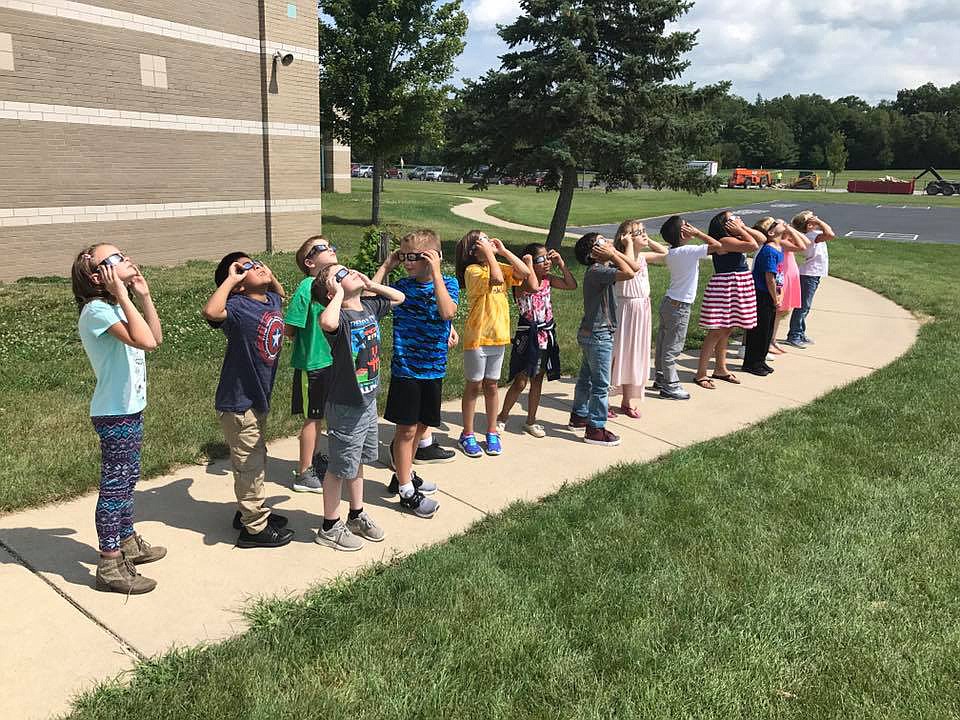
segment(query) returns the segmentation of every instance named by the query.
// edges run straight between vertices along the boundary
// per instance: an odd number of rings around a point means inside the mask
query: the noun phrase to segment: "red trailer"
[[[915,179],[911,179],[910,181],[902,182],[879,180],[852,180],[847,182],[847,191],[851,193],[868,193],[912,195],[915,187]]]

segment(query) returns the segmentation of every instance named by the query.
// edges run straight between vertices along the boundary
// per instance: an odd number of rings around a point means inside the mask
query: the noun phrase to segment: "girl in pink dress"
[[[805,236],[794,229],[791,225],[785,224],[785,228],[780,238],[781,247],[785,255],[784,269],[784,283],[782,293],[782,302],[778,307],[774,322],[773,335],[769,350],[772,354],[781,355],[787,351],[777,342],[779,326],[782,319],[795,309],[801,307],[801,292],[798,266],[794,256],[795,252],[805,252],[810,242]]]
[[[620,413],[637,420],[642,416],[633,403],[634,399],[641,402],[644,397],[644,387],[649,379],[652,324],[649,277],[647,262],[665,258],[668,251],[666,247],[655,242],[647,235],[642,221],[635,219],[625,221],[619,226],[614,242],[616,249],[638,262],[639,269],[631,280],[616,283],[618,323],[614,338],[613,359],[610,382],[611,394],[619,387],[621,394]]]

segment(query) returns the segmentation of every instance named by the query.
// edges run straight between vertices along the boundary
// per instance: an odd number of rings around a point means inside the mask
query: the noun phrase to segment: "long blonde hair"
[[[794,216],[791,221],[791,225],[797,230],[803,233],[807,231],[807,225],[811,218],[813,218],[815,214],[812,210],[807,209],[807,210],[802,211]]]

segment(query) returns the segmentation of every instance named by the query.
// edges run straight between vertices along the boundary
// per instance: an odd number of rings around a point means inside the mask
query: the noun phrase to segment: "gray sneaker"
[[[364,510],[357,518],[347,521],[346,526],[350,532],[372,542],[381,542],[384,538],[384,532],[372,519]]]
[[[686,400],[690,399],[690,394],[678,385],[671,385],[669,386],[661,386],[660,393],[661,398],[677,400]]]
[[[295,478],[292,487],[294,491],[303,492],[322,493],[322,483],[313,467],[309,467],[308,469]]]
[[[420,491],[415,491],[411,496],[400,498],[400,504],[402,508],[412,511],[417,516],[426,519],[432,518],[439,508],[439,503],[436,501],[423,495]]]
[[[362,540],[351,532],[342,520],[338,520],[336,524],[328,530],[318,529],[317,536],[315,540],[316,543],[330,547],[337,550],[350,552],[360,550],[363,546]]]

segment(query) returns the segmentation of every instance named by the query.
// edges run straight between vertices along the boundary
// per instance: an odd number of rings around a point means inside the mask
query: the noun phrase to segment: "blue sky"
[[[897,90],[930,82],[943,86],[960,80],[960,66],[948,58],[960,28],[960,7],[955,0],[830,0],[825,2],[806,0],[701,0],[676,24],[683,29],[700,29],[699,44],[688,58],[692,64],[682,79],[702,84],[725,79],[733,81],[733,92],[752,100],[758,93],[766,97],[790,94],[816,93],[833,98],[855,94],[870,102],[895,98]],[[453,80],[478,77],[489,68],[499,66],[498,56],[507,49],[496,34],[496,23],[509,23],[519,14],[519,0],[463,0],[470,22],[465,52],[457,61],[458,71]]]

